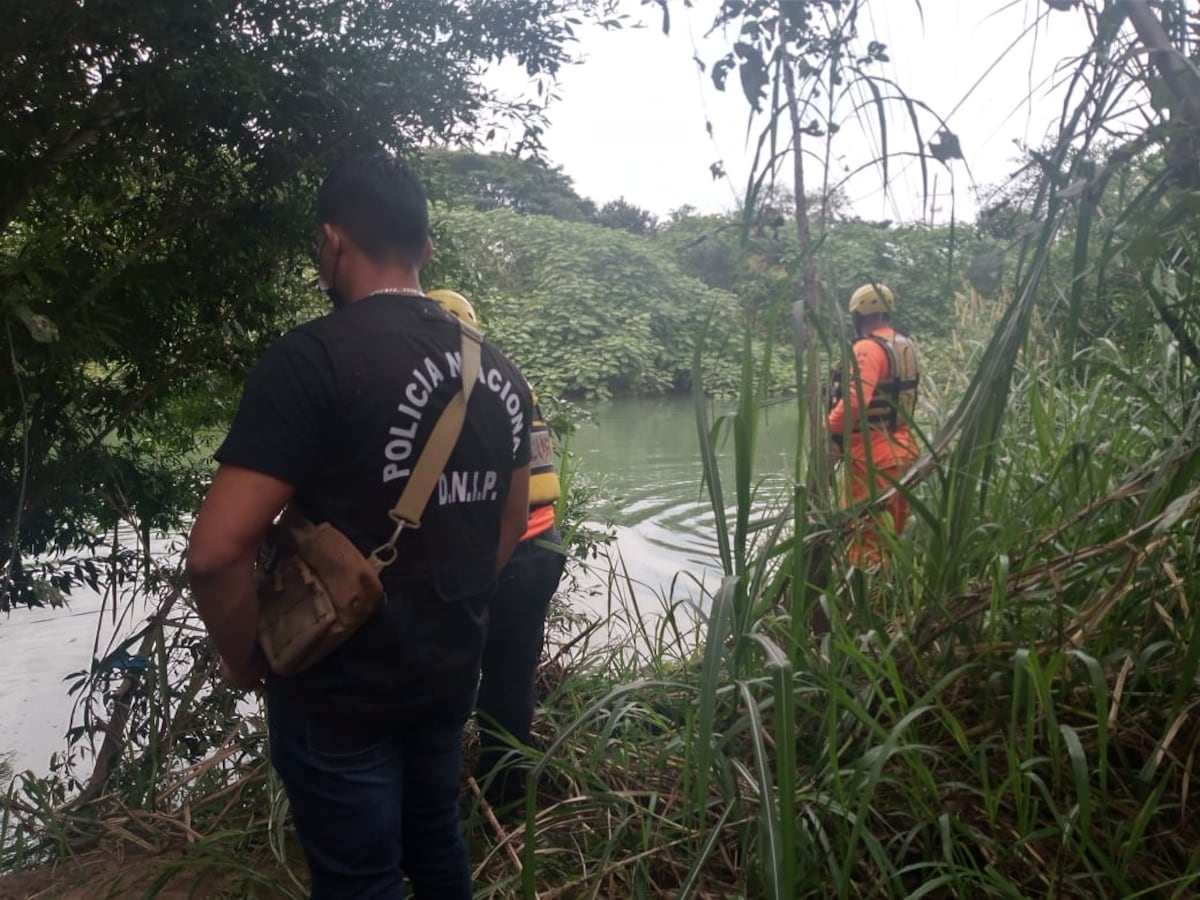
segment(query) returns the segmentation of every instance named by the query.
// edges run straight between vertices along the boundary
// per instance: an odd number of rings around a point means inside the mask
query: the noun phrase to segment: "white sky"
[[[581,194],[601,203],[619,196],[662,215],[686,203],[708,212],[728,210],[745,187],[754,144],[746,139],[748,107],[735,71],[722,94],[692,60],[695,52],[709,65],[722,55],[727,40],[720,35],[704,40],[718,0],[697,0],[692,11],[673,1],[671,35],[662,35],[659,9],[627,0],[623,9],[647,27],[608,32],[595,28],[581,35],[584,61],[562,73],[549,114],[551,125],[543,139],[551,162],[563,166]],[[1061,111],[1062,93],[1051,89],[1061,60],[1082,54],[1092,41],[1082,12],[1054,12],[1041,0],[922,0],[923,22],[913,0],[872,0],[858,27],[863,48],[872,37],[887,45],[892,62],[874,68],[944,117],[960,139],[966,161],[953,163],[957,216],[968,219],[976,208],[970,185],[1000,182],[1016,168],[1014,138],[1038,147],[1053,130]],[[920,170],[913,160],[899,159],[890,163],[890,191],[884,192],[878,169],[862,173],[846,184],[854,212],[869,219],[923,219]],[[860,165],[878,154],[877,130],[848,123],[834,141],[835,168]],[[930,190],[937,174],[936,222],[949,220],[951,172],[930,161]],[[891,109],[890,149],[911,152],[915,145],[902,106]],[[492,82],[514,90],[521,82],[510,70],[492,75]],[[714,182],[708,166],[721,159],[731,178]],[[926,114],[924,139],[932,137],[935,121]],[[814,164],[808,171],[809,190],[820,169]],[[713,122],[714,139],[706,135],[705,120]]]

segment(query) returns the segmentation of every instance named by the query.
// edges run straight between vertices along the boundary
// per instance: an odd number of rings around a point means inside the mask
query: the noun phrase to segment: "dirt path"
[[[144,855],[90,854],[56,866],[16,873],[0,877],[0,900],[125,900],[129,898],[142,898],[158,879],[168,872],[181,858],[179,851],[152,856]],[[190,870],[186,867],[174,873],[170,880],[155,896],[161,900],[192,900],[225,896],[221,888],[229,882],[213,878],[212,869]],[[253,896],[270,897],[269,893],[260,891]]]

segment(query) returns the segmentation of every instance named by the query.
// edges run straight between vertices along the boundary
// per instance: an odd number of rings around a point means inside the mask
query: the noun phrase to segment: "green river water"
[[[634,587],[621,592],[643,614],[653,616],[665,597],[704,605],[704,591],[716,588],[720,570],[711,505],[701,486],[702,470],[692,400],[686,398],[622,399],[592,409],[593,421],[580,427],[569,444],[588,480],[598,483],[607,500],[593,509],[594,526],[610,525],[617,538],[603,558],[577,578],[583,589],[572,596],[572,602],[590,612],[604,614],[612,593],[606,586],[611,565],[620,565]],[[138,610],[129,618],[101,616],[101,597],[84,589],[71,595],[69,609],[18,610],[0,620],[0,755],[10,751],[16,768],[45,772],[51,752],[61,750],[73,703],[64,683],[65,676],[88,667],[92,658],[140,626],[144,612]],[[793,404],[781,404],[764,413],[756,456],[756,477],[763,485],[764,504],[788,485],[797,414]],[[728,498],[733,499],[731,446],[720,454]],[[161,552],[178,552],[178,537],[170,548],[164,538],[155,543]],[[724,413],[728,407],[713,405],[712,415]]]
[[[570,451],[578,457],[582,474],[599,484],[606,500],[595,509],[595,521],[612,523],[617,537],[615,548],[631,578],[657,596],[682,593],[696,597],[695,581],[675,577],[684,572],[713,586],[720,569],[711,502],[702,484],[702,465],[693,402],[690,397],[615,400],[592,409],[593,422],[580,427],[570,440]],[[755,455],[755,480],[764,503],[777,498],[791,480],[798,413],[793,403],[781,403],[763,411]],[[726,504],[734,500],[732,437],[723,444],[719,456]],[[728,411],[728,405],[715,400],[710,406],[710,421]]]

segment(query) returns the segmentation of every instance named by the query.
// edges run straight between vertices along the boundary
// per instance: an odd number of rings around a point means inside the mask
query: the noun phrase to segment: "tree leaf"
[[[761,51],[752,45],[741,42],[734,44],[734,51],[741,60],[739,71],[744,95],[756,113],[761,111],[761,104],[766,92],[766,87],[769,82],[769,75]]]
[[[935,138],[928,144],[930,153],[937,161],[945,163],[952,159],[963,159],[960,143],[958,136],[946,129],[939,129],[935,134]]]
[[[719,91],[725,91],[726,82],[729,71],[733,69],[736,63],[731,53],[716,62],[713,66],[711,77],[715,88]]]

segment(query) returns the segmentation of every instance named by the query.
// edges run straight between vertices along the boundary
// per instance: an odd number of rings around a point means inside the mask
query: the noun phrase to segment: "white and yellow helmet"
[[[439,289],[429,292],[426,296],[440,305],[443,309],[474,327],[479,328],[479,320],[472,304],[461,294],[455,291],[447,289]]]
[[[881,283],[869,283],[861,286],[852,293],[848,308],[850,313],[857,315],[869,315],[881,313],[891,314],[895,309],[895,298],[891,288]]]

